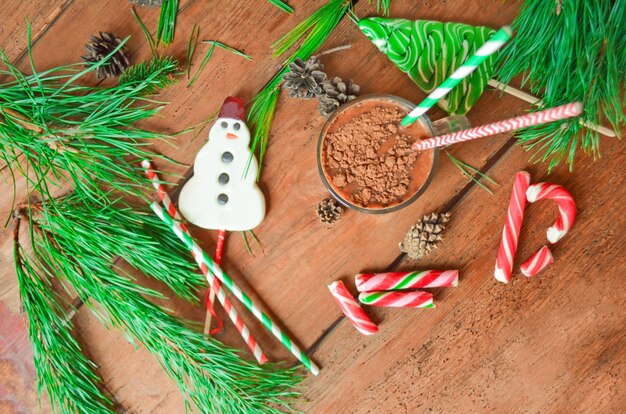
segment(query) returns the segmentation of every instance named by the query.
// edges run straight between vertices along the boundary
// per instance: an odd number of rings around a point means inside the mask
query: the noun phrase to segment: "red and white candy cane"
[[[362,308],[350,293],[343,282],[339,281],[336,281],[331,284],[328,287],[333,297],[344,314],[360,333],[364,335],[374,335],[378,330],[377,325],[370,319]]]
[[[396,291],[361,292],[359,296],[359,300],[361,303],[373,306],[392,307],[430,308],[434,308],[433,297],[432,293],[421,291],[410,291],[408,292]]]
[[[502,238],[496,261],[494,275],[497,280],[504,283],[509,283],[511,278],[512,268],[517,248],[520,231],[527,202],[527,190],[530,184],[530,174],[524,171],[521,171],[516,174],[513,189],[511,195],[505,223],[502,234]]]
[[[557,203],[559,211],[559,217],[556,221],[547,231],[547,238],[550,243],[556,243],[566,235],[572,227],[574,223],[576,215],[576,206],[571,193],[562,186],[552,183],[545,182],[532,185],[527,189],[526,194],[527,201],[532,203],[544,199],[549,199],[553,200]]]
[[[548,246],[543,246],[526,261],[521,265],[521,271],[525,276],[530,277],[534,276],[543,270],[551,264],[554,260],[551,252]]]
[[[355,276],[356,289],[361,292],[376,291],[395,290],[421,288],[448,287],[457,287],[459,274],[458,270],[424,270],[425,271],[375,273],[359,274]]]

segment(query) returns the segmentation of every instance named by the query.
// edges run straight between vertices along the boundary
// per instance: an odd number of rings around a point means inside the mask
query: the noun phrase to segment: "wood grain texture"
[[[281,95],[260,184],[268,202],[268,216],[255,232],[263,244],[249,256],[239,233],[228,236],[223,262],[225,270],[305,347],[322,367],[321,376],[307,379],[300,410],[313,413],[526,412],[620,412],[626,408],[621,377],[626,369],[624,315],[622,235],[626,229],[618,202],[624,199],[622,143],[604,139],[602,163],[580,156],[572,175],[562,167],[547,178],[544,167],[530,164],[527,155],[506,135],[469,142],[448,149],[454,156],[486,172],[501,184],[492,196],[471,183],[443,155],[432,186],[416,203],[392,215],[376,216],[347,212],[331,230],[324,227],[315,216],[315,206],[326,194],[317,172],[315,152],[319,132],[324,122],[312,101],[293,100]],[[291,17],[262,1],[216,2],[182,1],[175,44],[167,51],[184,60],[186,42],[194,23],[200,25],[200,39],[218,39],[253,56],[252,63],[217,50],[199,81],[190,89],[183,82],[165,91],[163,99],[171,102],[158,117],[143,124],[147,127],[174,132],[203,121],[217,110],[226,95],[239,95],[248,100],[273,76],[281,59],[271,59],[270,44],[326,1],[290,1],[297,13]],[[532,280],[515,271],[511,285],[497,284],[492,274],[513,173],[526,168],[536,181],[546,179],[565,185],[579,202],[579,216],[571,234],[554,247],[555,264]],[[120,333],[108,330],[83,306],[75,318],[76,332],[123,411],[135,413],[182,413],[182,397],[148,352],[130,345]],[[12,33],[22,26],[20,14],[40,13],[39,37],[33,52],[39,69],[76,61],[89,34],[102,30],[132,36],[129,45],[135,61],[149,57],[149,51],[125,0],[102,2],[83,0],[51,2],[44,8],[12,0],[7,2]],[[324,285],[341,278],[353,287],[352,276],[358,272],[432,267],[461,269],[460,287],[435,290],[436,310],[396,310],[366,309],[380,325],[380,333],[366,339],[344,320]],[[3,327],[1,371],[0,413],[38,412],[31,364],[12,267],[12,250],[9,230],[0,233],[0,309]],[[329,74],[353,79],[365,93],[391,93],[417,102],[425,95],[364,37],[348,18],[343,20],[322,49],[350,43],[351,49],[321,57]],[[520,2],[480,1],[393,1],[393,17],[455,21],[497,27],[512,21]],[[425,213],[450,210],[453,216],[440,249],[419,263],[406,262],[396,246],[408,228]],[[518,255],[519,263],[544,243],[544,230],[554,221],[556,208],[547,201],[529,207]],[[474,126],[523,113],[527,104],[488,90],[468,116]],[[206,130],[195,139],[188,133],[178,139],[175,147],[160,143],[155,149],[187,165],[206,140]],[[237,306],[271,360],[296,361],[291,357],[241,306]],[[179,315],[202,323],[204,308],[172,298],[166,305]],[[227,321],[219,339],[242,350],[246,349]],[[216,233],[193,229],[209,253],[213,251]],[[7,184],[0,182],[0,210],[3,218],[10,212]],[[155,28],[159,10],[139,9],[147,26]],[[375,7],[361,0],[354,11],[360,16],[374,15]],[[16,43],[11,54],[25,68],[24,44]],[[189,175],[188,166],[158,165],[176,174]],[[161,285],[139,274],[137,282],[167,292]],[[445,116],[438,108],[429,113],[434,120]],[[200,44],[196,52],[196,63],[207,49]],[[15,40],[0,30],[0,43]]]

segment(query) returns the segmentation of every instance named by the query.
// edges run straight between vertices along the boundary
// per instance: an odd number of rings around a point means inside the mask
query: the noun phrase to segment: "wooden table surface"
[[[308,413],[418,413],[425,412],[614,413],[626,411],[626,345],[624,217],[624,149],[617,139],[602,138],[602,159],[577,156],[574,173],[563,165],[548,175],[545,166],[529,163],[529,155],[507,134],[450,147],[452,155],[482,170],[499,183],[492,195],[466,179],[443,155],[432,186],[416,203],[396,213],[376,216],[349,212],[330,230],[317,220],[315,206],[327,194],[318,176],[315,159],[316,138],[325,120],[318,115],[315,102],[291,99],[282,94],[276,116],[260,184],[268,201],[268,215],[256,232],[263,245],[249,255],[239,234],[228,237],[223,267],[285,327],[323,369],[318,377],[307,377],[296,407]],[[199,23],[202,39],[217,39],[245,51],[255,59],[250,63],[218,49],[198,82],[190,89],[182,82],[162,94],[172,104],[145,126],[171,132],[199,123],[217,110],[226,95],[251,97],[272,77],[281,61],[271,58],[270,45],[326,1],[290,1],[297,13],[290,17],[262,0],[222,1],[182,0],[175,43],[167,51],[183,60],[192,24]],[[88,36],[101,30],[132,37],[129,43],[134,62],[150,57],[148,47],[130,12],[128,1],[61,0],[37,1],[5,0],[0,15],[0,46],[12,62],[27,70],[25,16],[33,26],[34,59],[39,70],[79,60]],[[537,278],[524,278],[516,268],[511,285],[495,282],[493,268],[514,174],[523,169],[531,173],[535,182],[547,180],[567,186],[577,200],[578,219],[571,233],[553,248],[556,262]],[[121,413],[183,413],[182,397],[148,352],[130,345],[119,332],[107,330],[83,305],[74,317],[75,333],[97,366],[108,390],[115,395]],[[353,286],[353,275],[360,272],[420,268],[460,269],[460,287],[435,290],[436,310],[367,308],[381,329],[376,336],[360,336],[336,307],[325,285],[339,278]],[[33,367],[13,269],[11,228],[0,232],[0,413],[51,412],[45,395],[39,408]],[[329,74],[353,79],[365,93],[391,93],[417,102],[425,95],[360,33],[350,20],[344,19],[321,49],[350,44],[352,48],[322,58]],[[522,1],[477,0],[417,1],[393,0],[392,17],[454,21],[497,27],[512,21]],[[398,244],[409,227],[423,215],[435,211],[453,214],[440,248],[416,264],[399,253]],[[556,219],[556,205],[544,201],[528,208],[517,259],[523,259],[545,243],[545,229]],[[477,125],[523,113],[529,105],[489,89],[468,116]],[[206,137],[206,131],[194,140],[191,133],[178,138],[175,148],[164,144],[155,148],[181,163],[190,165]],[[242,309],[258,341],[272,360],[296,361]],[[166,304],[180,315],[199,322],[204,319],[203,309],[173,298]],[[4,221],[11,209],[10,177],[2,165],[4,180],[0,180],[0,215]],[[235,347],[246,349],[229,322],[218,338]],[[209,252],[214,248],[215,232],[195,232]],[[155,29],[158,10],[140,9],[146,25]],[[362,0],[354,8],[358,16],[374,15],[375,7]],[[138,282],[165,292],[164,287],[140,275]],[[187,167],[159,164],[163,168],[185,176]],[[430,111],[433,120],[445,116],[441,110]],[[196,61],[208,47],[199,44]]]

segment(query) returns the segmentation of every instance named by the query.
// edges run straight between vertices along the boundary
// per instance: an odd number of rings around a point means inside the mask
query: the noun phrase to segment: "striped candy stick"
[[[449,287],[457,287],[459,274],[458,270],[424,270],[426,271],[402,272],[396,272],[359,274],[355,276],[356,289],[360,292],[409,289],[420,288]]]
[[[512,268],[517,248],[520,231],[526,206],[526,192],[530,183],[530,174],[524,171],[516,173],[514,184],[509,203],[505,224],[503,230],[501,243],[498,251],[495,268],[494,275],[497,280],[504,283],[509,283],[511,278]]]
[[[430,308],[435,308],[433,301],[433,296],[431,293],[422,291],[410,291],[406,292],[398,291],[376,291],[372,292],[361,292],[359,295],[359,300],[361,303],[373,306],[394,307]]]
[[[146,175],[151,181],[153,186],[156,190],[159,198],[170,217],[180,221],[181,217],[171,200],[158,176],[149,160],[144,160],[140,163],[144,169]],[[206,303],[207,313],[205,320],[205,325],[204,334],[210,334],[214,335],[221,331],[223,324],[221,320],[215,311],[213,304],[215,295],[211,289],[211,286],[207,291]],[[210,331],[210,324],[211,316],[214,316],[218,325],[214,330]],[[182,229],[186,232],[188,232],[185,224],[181,222],[180,224]]]
[[[551,252],[548,246],[544,246],[528,258],[521,266],[521,271],[525,276],[529,277],[533,277],[551,264],[554,260]]]
[[[344,314],[347,318],[355,327],[358,331],[364,335],[373,335],[378,331],[378,327],[368,316],[362,308],[350,293],[343,282],[339,281],[336,281],[331,284],[328,287],[333,297]]]
[[[438,147],[494,135],[519,129],[531,126],[543,124],[578,116],[582,113],[582,104],[579,102],[574,102],[521,116],[489,124],[460,131],[453,133],[425,139],[417,142],[412,145],[413,149],[418,151]]]
[[[198,263],[205,265],[208,269],[206,276],[208,282],[211,286],[216,276],[250,312],[298,359],[311,372],[315,375],[319,375],[319,369],[309,358],[278,326],[273,320],[259,309],[254,303],[227,274],[223,272],[207,254],[195,243],[190,235],[182,230],[178,222],[169,217],[157,203],[152,203],[151,208],[173,231],[180,239],[194,254]],[[218,291],[218,298],[221,296]]]
[[[262,364],[268,361],[264,353],[237,312],[228,298],[226,297],[224,289],[220,285],[217,291],[217,297],[220,302],[243,339],[259,364]],[[169,217],[172,218],[175,216],[180,217],[176,209],[158,178],[149,161],[145,160],[142,163],[148,177],[152,180],[153,184],[157,190],[159,197],[165,205],[170,206],[167,211]],[[192,255],[196,261],[203,275],[206,277],[209,272],[208,268],[204,263],[200,261],[197,255],[191,250]],[[191,237],[184,223],[177,223],[183,232]],[[164,210],[160,209],[161,213]]]
[[[513,33],[509,26],[505,26],[499,30],[470,57],[466,61],[435,89],[419,104],[402,120],[402,126],[405,127],[409,126],[436,104],[440,99],[446,95],[465,78],[469,75],[490,56],[502,47],[511,37]]]
[[[553,200],[557,203],[559,211],[559,217],[555,223],[547,231],[547,238],[550,243],[556,243],[568,233],[574,223],[576,215],[576,206],[573,197],[570,192],[560,185],[545,182],[532,185],[526,190],[526,197],[528,201],[532,203],[544,199],[549,199]]]

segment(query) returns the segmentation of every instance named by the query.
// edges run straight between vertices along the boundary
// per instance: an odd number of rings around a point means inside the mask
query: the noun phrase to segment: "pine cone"
[[[100,62],[121,44],[122,40],[113,33],[100,32],[100,37],[95,36],[91,36],[91,41],[86,46],[87,56],[83,56],[83,60],[89,64]],[[118,50],[103,64],[97,68],[96,75],[97,79],[103,79],[109,77],[117,77],[121,75],[130,64],[128,57],[128,51],[125,46]]]
[[[130,0],[131,2],[136,4],[140,6],[151,6],[149,7],[161,6],[163,2],[163,0]]]
[[[323,71],[323,66],[316,57],[312,57],[305,62],[297,57],[294,62],[289,64],[290,71],[283,76],[285,82],[284,86],[289,92],[289,96],[304,99],[311,99],[323,92],[322,85],[326,78],[326,74]]]
[[[442,240],[441,234],[445,228],[445,224],[449,221],[450,213],[441,214],[433,213],[425,216],[413,226],[409,230],[405,236],[403,241],[400,245],[400,250],[406,253],[411,259],[418,259],[429,254],[432,249],[437,248],[438,243]]]
[[[324,93],[319,96],[320,104],[318,108],[321,115],[328,117],[341,105],[356,98],[360,91],[360,87],[352,82],[352,79],[345,83],[340,77],[334,77],[333,79],[324,81],[323,86]]]
[[[334,198],[326,198],[320,202],[317,207],[317,214],[321,222],[328,224],[333,224],[340,219],[341,213],[343,212],[343,208],[339,204]]]

